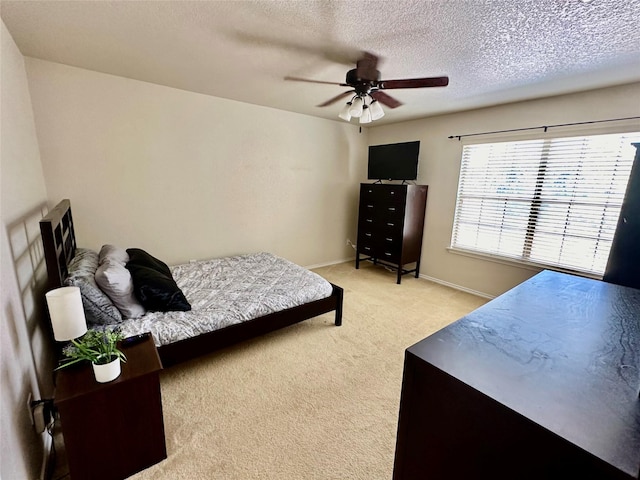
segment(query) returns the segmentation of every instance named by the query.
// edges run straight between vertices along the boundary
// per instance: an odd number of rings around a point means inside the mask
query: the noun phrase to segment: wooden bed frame
[[[343,289],[333,284],[333,291],[330,297],[315,301],[211,332],[158,347],[158,351],[164,367],[168,367],[232,345],[331,311],[335,311],[335,325],[339,327],[342,323]],[[54,289],[64,285],[69,263],[75,254],[77,246],[70,201],[65,198],[40,221],[40,226],[48,275],[48,289]]]

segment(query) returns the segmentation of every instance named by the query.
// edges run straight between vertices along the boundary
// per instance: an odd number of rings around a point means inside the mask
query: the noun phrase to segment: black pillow
[[[125,266],[131,272],[135,295],[144,307],[151,311],[186,311],[191,310],[191,306],[173,278],[169,268],[164,262],[152,256],[142,249],[133,248],[127,249],[130,259]]]
[[[126,251],[129,256],[129,263],[150,268],[166,275],[171,276],[171,272],[167,264],[158,259],[141,249],[137,248],[128,248]]]

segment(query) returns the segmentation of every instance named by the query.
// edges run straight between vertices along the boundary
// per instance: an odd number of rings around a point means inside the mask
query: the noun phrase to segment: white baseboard
[[[323,267],[335,265],[348,262],[352,262],[355,261],[355,257],[351,257],[353,258],[350,258],[339,260],[332,261],[324,263],[311,265],[309,266],[305,266],[306,269],[310,270]]]
[[[433,277],[421,274],[419,276],[424,279],[449,287],[484,298],[491,299],[495,298],[495,295],[492,295],[465,287],[455,284]]]
[[[53,438],[49,433],[45,431],[42,435],[43,441],[43,456],[40,475],[39,478],[41,480],[47,480],[51,478],[51,475],[55,466],[53,463],[52,453],[53,449]]]
[[[478,296],[483,298],[492,299],[497,296],[475,290],[459,285],[452,283],[433,277],[421,274],[420,273],[419,277],[429,281],[455,289],[461,291]],[[339,260],[318,264],[308,266],[304,267],[310,270],[323,267],[339,264],[347,262],[355,262],[355,257]]]

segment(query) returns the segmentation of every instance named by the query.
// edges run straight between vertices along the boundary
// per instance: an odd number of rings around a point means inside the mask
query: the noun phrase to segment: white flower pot
[[[116,359],[106,364],[99,365],[97,364],[92,364],[96,381],[102,383],[106,383],[114,380],[120,375],[121,371],[121,363],[119,358]]]

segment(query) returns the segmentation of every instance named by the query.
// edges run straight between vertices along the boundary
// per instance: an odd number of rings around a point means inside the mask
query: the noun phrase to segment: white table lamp
[[[55,339],[58,341],[68,341],[79,337],[88,331],[79,287],[62,287],[50,291],[46,293],[46,298]]]

